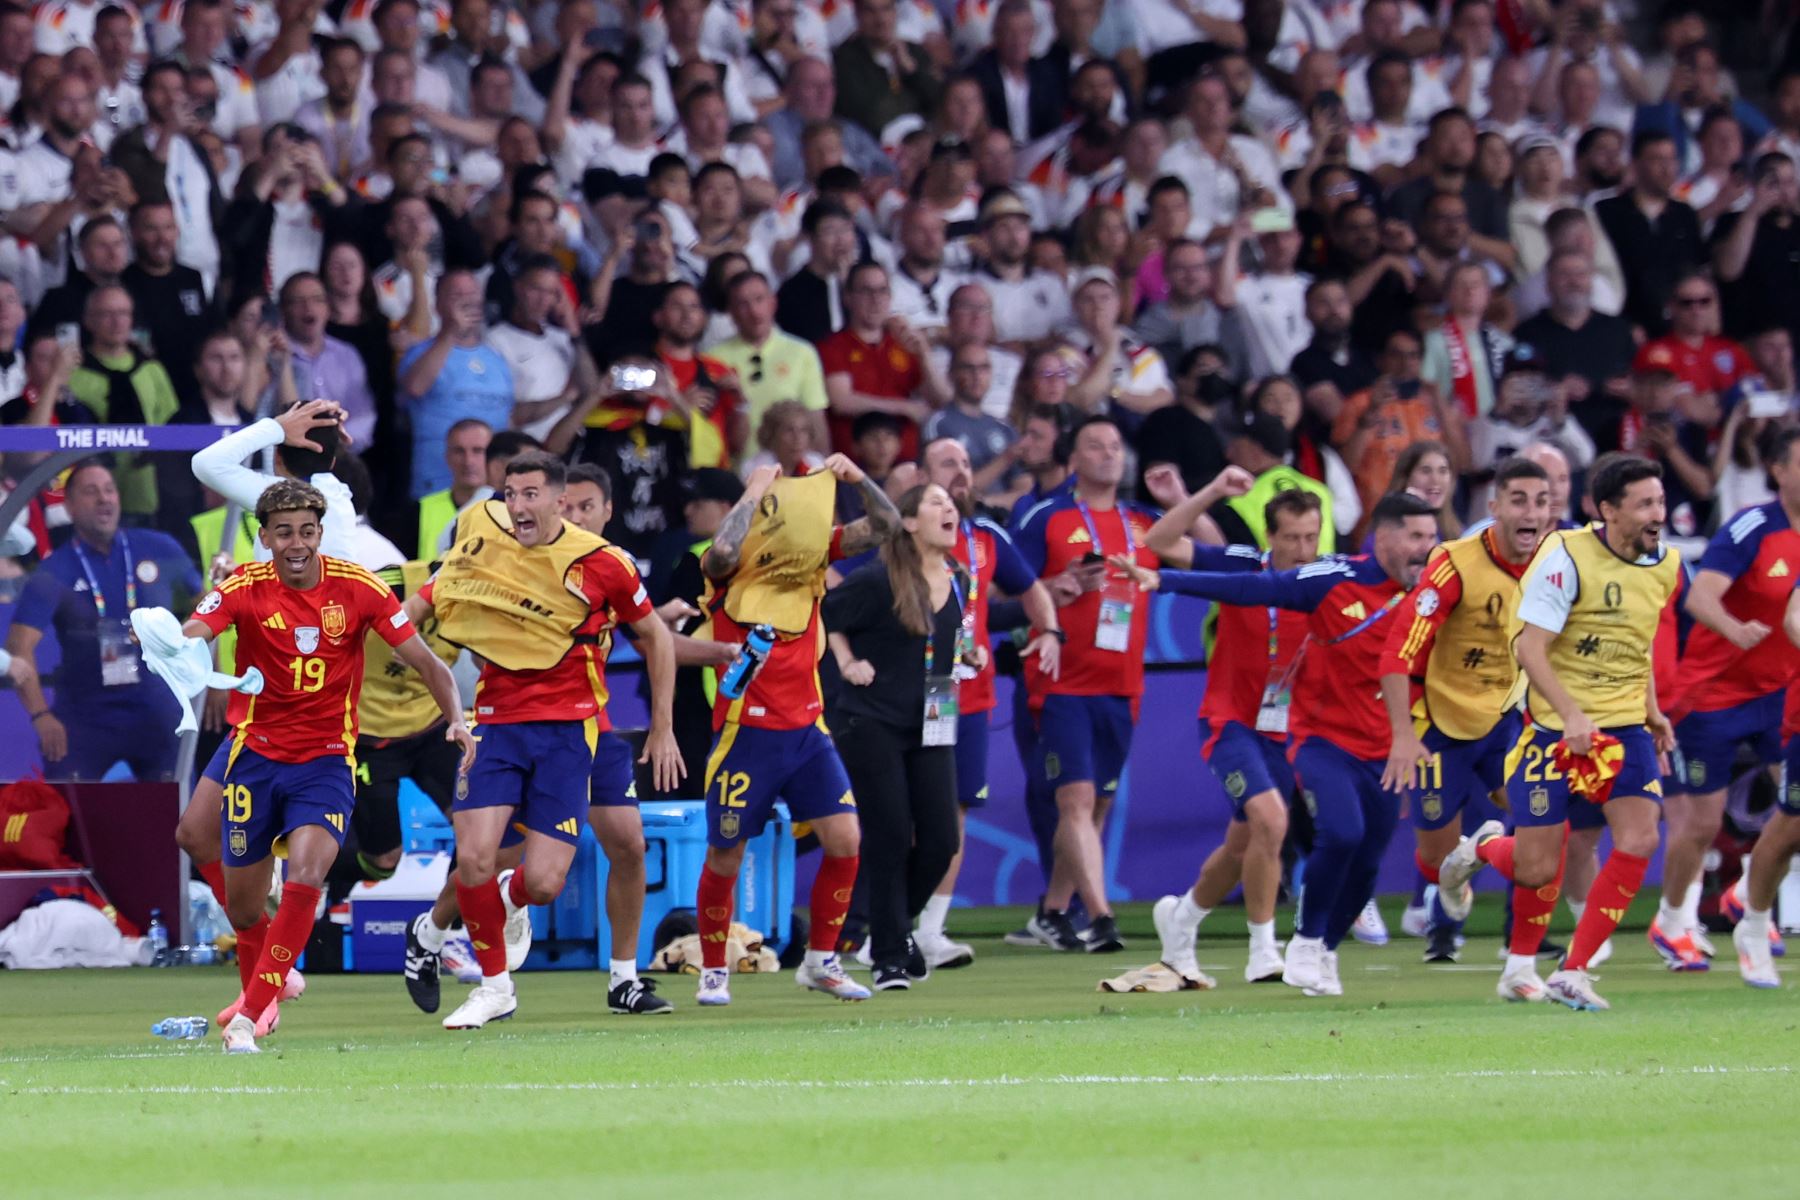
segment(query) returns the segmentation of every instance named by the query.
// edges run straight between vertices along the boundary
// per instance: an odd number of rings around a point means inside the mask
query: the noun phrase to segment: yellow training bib
[[[506,671],[544,670],[559,663],[573,645],[575,633],[591,613],[582,589],[581,560],[609,545],[603,539],[564,521],[561,534],[547,545],[524,547],[513,535],[504,504],[490,500],[467,511],[458,522],[454,546],[444,560],[432,590],[442,638],[466,648]]]

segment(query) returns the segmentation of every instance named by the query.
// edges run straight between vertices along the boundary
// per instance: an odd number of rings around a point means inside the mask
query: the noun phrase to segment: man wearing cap
[[[1528,343],[1516,343],[1506,352],[1492,410],[1469,423],[1471,468],[1479,476],[1489,475],[1504,460],[1518,455],[1535,441],[1556,445],[1574,470],[1585,470],[1595,457],[1595,445],[1580,425],[1569,419],[1569,405],[1564,392],[1551,378],[1542,355]],[[1485,483],[1471,498],[1470,511],[1481,511],[1491,490]]]
[[[1032,270],[1026,262],[1031,240],[1030,211],[1023,201],[1008,189],[992,189],[983,199],[979,221],[988,246],[988,256],[971,277],[993,300],[996,337],[1010,349],[1021,351],[1029,344],[1043,339],[1070,318],[1069,297],[1062,281],[1045,272]]]
[[[1290,212],[1279,208],[1263,213],[1253,228],[1261,267],[1253,272],[1240,272],[1241,253],[1249,222],[1241,219],[1233,224],[1221,263],[1215,299],[1221,311],[1236,314],[1247,350],[1245,378],[1256,379],[1287,372],[1293,359],[1309,342],[1312,332],[1306,313],[1306,293],[1312,277],[1296,269],[1303,241]]]
[[[1088,267],[1077,273],[1073,294],[1075,327],[1067,332],[1067,339],[1088,355],[1089,365],[1069,391],[1072,402],[1093,411],[1112,411],[1122,425],[1134,431],[1145,415],[1174,401],[1174,388],[1161,354],[1140,341],[1118,322],[1121,304],[1117,279],[1106,267]]]

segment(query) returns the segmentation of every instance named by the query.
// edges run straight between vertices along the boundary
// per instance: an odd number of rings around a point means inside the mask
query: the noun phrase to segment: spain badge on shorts
[[[725,839],[733,839],[737,837],[740,831],[741,823],[739,815],[734,812],[724,812],[719,819],[719,835]]]

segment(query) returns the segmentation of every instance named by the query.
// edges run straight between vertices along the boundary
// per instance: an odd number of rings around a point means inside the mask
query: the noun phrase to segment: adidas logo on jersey
[[[1071,545],[1089,543],[1092,539],[1085,529],[1076,529],[1066,538],[1066,543]]]
[[[1354,620],[1361,620],[1367,616],[1367,611],[1362,601],[1357,601],[1340,610],[1342,616]]]
[[[1769,569],[1767,573],[1768,577],[1773,578],[1784,578],[1790,575],[1790,569],[1784,559],[1778,559]]]
[[[264,627],[275,630],[284,630],[287,628],[284,616],[280,613],[276,613],[266,619],[263,623]]]

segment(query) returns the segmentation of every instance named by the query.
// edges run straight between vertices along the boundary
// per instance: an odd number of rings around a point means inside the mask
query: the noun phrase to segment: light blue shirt
[[[415,499],[450,486],[453,481],[443,453],[448,432],[453,425],[466,418],[478,419],[495,431],[508,429],[514,402],[513,382],[506,361],[485,343],[469,348],[453,347],[428,393],[409,399],[413,436],[411,496]],[[412,348],[400,361],[398,373],[402,379],[413,363],[429,349],[431,342],[424,342]]]

